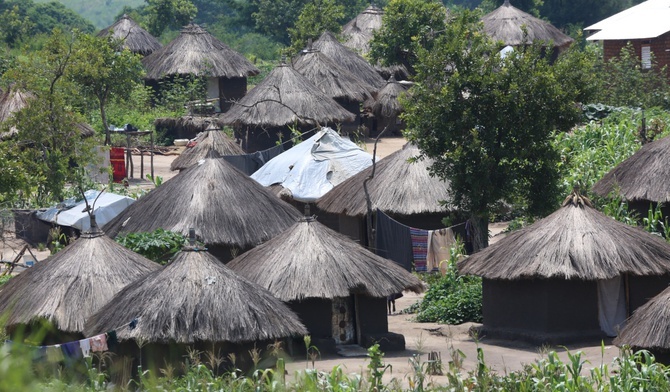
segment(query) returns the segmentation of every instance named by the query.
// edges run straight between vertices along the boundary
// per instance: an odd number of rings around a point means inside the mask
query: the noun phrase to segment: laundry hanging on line
[[[257,171],[261,167],[270,160],[285,151],[283,145],[279,145],[268,149],[252,153],[237,155],[227,155],[222,157],[225,161],[229,163],[239,170],[248,175],[250,175]]]

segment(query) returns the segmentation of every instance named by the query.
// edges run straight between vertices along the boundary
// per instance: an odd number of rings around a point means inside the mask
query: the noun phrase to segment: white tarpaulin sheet
[[[291,191],[293,199],[304,202],[313,202],[325,194],[338,184],[368,167],[372,165],[372,156],[347,138],[343,138],[330,128],[323,128],[317,134],[270,160],[250,177],[264,186],[279,184]]]
[[[99,227],[103,226],[115,217],[136,200],[129,197],[105,192],[95,201],[100,192],[96,190],[88,190],[84,194],[90,206],[95,200],[94,213]],[[49,209],[43,213],[38,214],[38,218],[45,221],[58,224],[62,226],[73,227],[82,231],[90,230],[90,221],[85,202],[82,200],[70,208],[64,210],[57,207]]]

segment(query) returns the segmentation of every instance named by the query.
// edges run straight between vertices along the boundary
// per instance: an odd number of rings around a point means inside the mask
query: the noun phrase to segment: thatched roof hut
[[[267,77],[256,86],[243,98],[234,104],[229,111],[221,116],[220,120],[222,124],[234,126],[239,134],[238,138],[243,140],[243,145],[248,152],[273,147],[278,139],[273,133],[281,133],[284,141],[291,137],[287,127],[296,125],[306,130],[321,125],[344,123],[354,121],[355,115],[344,108],[320,90],[305,77],[288,65],[281,64],[270,72]]]
[[[150,232],[159,228],[187,235],[190,227],[200,227],[200,240],[211,246],[217,245],[226,249],[247,249],[268,240],[288,228],[300,218],[300,214],[291,206],[280,200],[273,194],[222,159],[207,159],[182,171],[174,177],[138,200],[106,225],[105,230],[113,237],[121,233],[136,232]],[[231,255],[216,255],[223,259]]]
[[[484,277],[484,328],[489,335],[504,332],[526,333],[542,340],[558,336],[563,342],[580,337],[597,337],[606,333],[612,337],[626,315],[666,287],[670,279],[670,245],[661,238],[616,221],[591,207],[589,200],[573,192],[565,201],[559,210],[527,227],[511,234],[497,243],[471,256],[458,265],[460,272]],[[515,303],[513,312],[507,305],[511,300]]]
[[[160,269],[159,265],[121,246],[98,230],[93,229],[54,255],[26,270],[6,283],[0,290],[0,314],[7,315],[7,326],[10,331],[21,325],[30,325],[45,320],[53,325],[60,331],[77,336],[83,333],[84,325],[88,318],[104,306],[124,287],[151,272]]]
[[[339,42],[333,33],[327,31],[322,34],[318,40],[313,43],[313,47],[338,63],[343,68],[348,70],[360,79],[377,88],[381,88],[385,85],[385,81],[369,63],[361,56]]]
[[[350,21],[343,26],[341,35],[345,38],[344,45],[354,50],[363,55],[367,54],[371,48],[369,44],[374,32],[380,29],[382,25],[383,10],[375,5],[371,3],[367,8]]]
[[[510,4],[509,0],[505,0],[501,6],[483,17],[484,32],[496,41],[501,41],[506,45],[515,46],[538,41],[542,41],[547,43],[552,42],[554,47],[560,50],[567,48],[574,40],[549,23],[522,11]],[[525,38],[522,26],[525,26],[527,35]]]
[[[192,139],[209,128],[213,126],[220,129],[218,117],[211,115],[186,115],[179,117],[162,117],[154,119],[154,124],[157,131],[163,131],[167,137],[177,139]]]
[[[396,81],[395,77],[391,76],[388,81],[385,87],[380,90],[375,99],[370,99],[363,103],[363,109],[375,118],[371,121],[368,120],[371,135],[375,135],[387,128],[388,133],[400,134],[404,128],[404,123],[400,120],[399,116],[404,110],[398,99],[401,94],[408,93],[404,85]]]
[[[649,201],[656,203],[664,203],[670,201],[670,137],[665,137],[641,147],[635,154],[622,162],[609,172],[592,187],[592,191],[596,194],[603,197],[609,196],[612,192],[616,192],[625,199],[632,202]]]
[[[179,157],[172,161],[170,168],[171,171],[179,170],[183,170],[196,164],[201,160],[210,157],[217,158],[228,155],[240,155],[245,153],[235,141],[230,138],[221,130],[211,129],[203,132],[196,138],[194,147],[189,147],[184,150]]]
[[[311,218],[305,218],[278,236],[233,260],[229,265],[234,271],[265,288],[278,298],[286,302],[300,315],[314,338],[334,339],[339,340],[340,328],[333,328],[333,318],[356,319],[359,324],[357,336],[351,337],[361,345],[374,340],[383,341],[380,337],[385,334],[391,341],[393,333],[389,335],[386,313],[386,296],[407,290],[419,293],[425,289],[420,280],[390,260],[377,256],[352,240],[330,229]],[[339,312],[331,313],[331,302],[339,298],[350,299],[354,305],[348,316]]]
[[[123,47],[135,53],[146,56],[161,48],[162,46],[159,41],[148,32],[141,27],[132,19],[127,14],[123,14],[115,23],[99,32],[98,35],[102,37],[111,35],[115,38],[124,40]]]

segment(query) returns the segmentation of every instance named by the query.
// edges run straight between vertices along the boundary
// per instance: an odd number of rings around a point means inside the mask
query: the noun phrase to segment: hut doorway
[[[627,302],[624,278],[621,276],[617,276],[608,280],[597,280],[598,302],[598,318],[601,329],[608,336],[613,337],[618,335],[618,331],[622,328],[627,316]]]
[[[335,297],[332,302],[332,335],[336,345],[347,344],[351,344],[355,343],[355,331],[356,331],[354,323],[354,305],[352,297]]]

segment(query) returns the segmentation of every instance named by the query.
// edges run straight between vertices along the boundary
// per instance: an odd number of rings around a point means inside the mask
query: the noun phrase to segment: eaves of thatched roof
[[[11,327],[20,324],[28,324],[42,320],[46,320],[54,324],[61,331],[73,333],[83,333],[85,321],[106,304],[124,287],[151,272],[160,269],[159,265],[121,246],[102,233],[84,235],[59,252],[13,278],[0,289],[0,314],[7,317],[7,326]]]
[[[172,171],[177,170],[183,170],[196,164],[201,160],[210,157],[219,158],[228,155],[241,155],[245,154],[244,150],[232,139],[227,136],[223,131],[217,130],[208,130],[197,136],[195,146],[190,148],[186,148],[176,159],[172,161],[170,168]]]
[[[430,176],[428,169],[433,162],[428,159],[422,159],[411,162],[409,160],[420,155],[418,148],[413,145],[407,144],[403,148],[380,160],[376,164],[375,175],[373,179],[367,182],[373,209],[377,208],[386,213],[392,214],[407,215],[426,213],[445,213],[446,209],[441,202],[450,200],[449,187],[445,182],[435,177]],[[371,167],[340,183],[316,202],[319,209],[326,212],[351,216],[362,216],[368,213],[363,186],[365,179],[369,177],[372,171]]]
[[[199,26],[191,24],[183,28],[179,36],[162,48],[145,57],[142,62],[147,71],[146,79],[160,79],[170,75],[182,75],[189,74],[200,76],[238,78],[256,75],[261,72],[242,55],[227,46]]]
[[[592,280],[608,279],[625,274],[645,276],[666,274],[670,272],[670,244],[659,237],[649,234],[641,229],[618,222],[591,207],[589,200],[573,193],[566,200],[561,208],[547,217],[525,228],[510,234],[495,244],[469,257],[458,266],[461,273],[481,276],[486,278],[511,280],[515,279],[546,278]]]
[[[360,294],[375,297],[383,297],[409,289],[420,294],[424,289],[422,282],[417,278],[392,261],[376,255],[347,237],[332,230],[311,218],[307,218],[297,223],[282,234],[234,259],[229,265],[234,271],[265,288],[282,301],[299,301],[308,298],[324,298],[347,297],[352,294]]]
[[[616,192],[628,201],[645,200],[662,203],[670,201],[670,137],[664,137],[642,147],[633,155],[619,164],[609,172],[592,187],[592,191],[600,196],[607,197],[611,192]]]
[[[396,81],[394,77],[391,77],[384,88],[379,91],[375,99],[370,99],[364,103],[363,107],[371,112],[376,116],[381,117],[393,117],[398,115],[403,112],[403,108],[398,99],[401,94],[408,93],[404,86]]]
[[[293,65],[295,69],[309,80],[320,90],[328,96],[334,99],[339,99],[357,102],[363,102],[372,97],[371,93],[377,92],[377,88],[360,79],[347,70],[341,67],[327,56],[317,50],[311,49],[303,51]]]
[[[138,200],[106,225],[105,229],[111,236],[131,232],[150,232],[159,228],[188,235],[189,228],[198,227],[201,240],[207,244],[243,248],[254,246],[271,238],[288,228],[300,218],[300,214],[290,205],[280,200],[273,194],[243,173],[239,171],[222,159],[207,159],[185,170]]]
[[[220,117],[220,122],[227,125],[240,126],[273,127],[280,127],[298,124],[322,125],[332,123],[338,123],[354,121],[355,116],[321,91],[305,77],[288,65],[282,64],[273,70],[257,85]]]
[[[385,85],[385,81],[369,63],[361,56],[339,42],[333,33],[327,31],[322,34],[318,40],[313,43],[313,48],[320,51],[333,60],[339,65],[370,85],[380,89]]]
[[[383,10],[371,4],[362,12],[342,27],[342,35],[345,39],[343,44],[359,53],[364,55],[368,53],[370,49],[369,43],[373,36],[373,33],[381,28],[383,15]]]
[[[117,331],[117,337],[121,340],[135,339],[151,343],[166,343],[171,342],[187,344],[198,342],[223,342],[238,343],[279,339],[287,337],[307,334],[306,330],[298,318],[288,307],[265,290],[239,276],[213,256],[204,251],[183,250],[165,268],[144,277],[125,288],[106,306],[90,319],[85,330],[85,336],[92,336],[126,324],[136,318],[138,322],[134,329],[125,328]]]
[[[145,56],[150,54],[162,47],[159,41],[148,32],[142,28],[127,15],[125,14],[110,26],[100,31],[97,35],[102,37],[111,35],[115,38],[124,40],[123,46],[132,52]]]
[[[637,309],[627,321],[625,326],[614,340],[613,343],[618,346],[626,345],[637,349],[658,350],[670,350],[670,289],[666,289],[651,299],[645,304]]]
[[[504,4],[482,18],[485,33],[493,39],[497,41],[502,41],[505,45],[516,46],[537,41],[552,42],[555,47],[563,47],[572,43],[573,39],[565,34],[549,23],[522,11],[510,4],[509,0],[505,0]],[[527,37],[523,35],[525,34],[521,26],[525,26]]]

